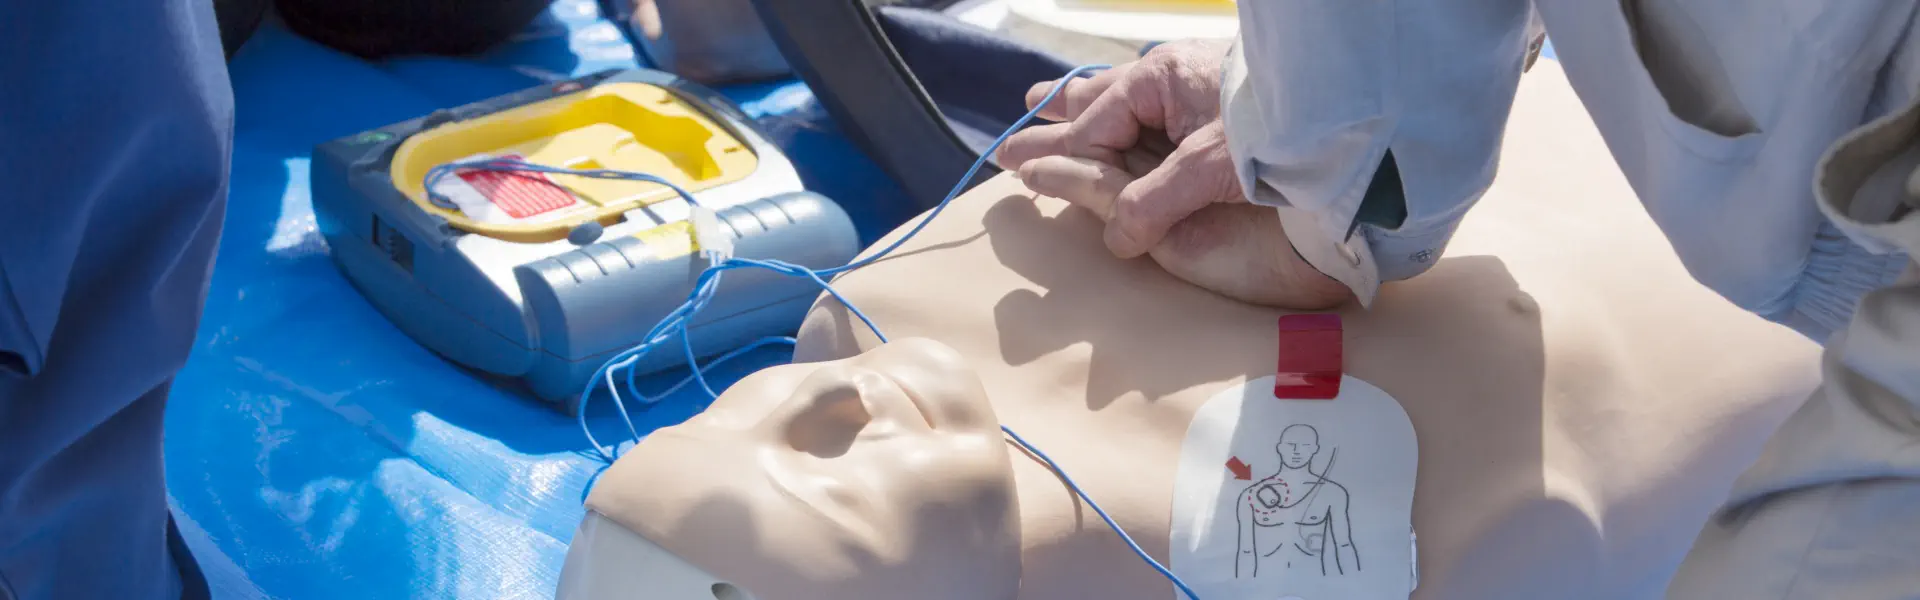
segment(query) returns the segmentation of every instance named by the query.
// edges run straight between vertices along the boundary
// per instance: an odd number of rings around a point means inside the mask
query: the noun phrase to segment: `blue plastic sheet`
[[[231,63],[238,115],[230,209],[195,354],[175,385],[165,427],[170,500],[219,598],[550,598],[590,480],[603,468],[573,420],[547,405],[485,383],[415,344],[364,301],[331,263],[309,203],[308,156],[317,142],[564,77],[636,65],[621,32],[600,18],[591,0],[562,0],[524,34],[496,52],[467,59],[419,58],[368,63],[325,49],[269,22]],[[809,187],[843,203],[868,241],[910,216],[895,186],[831,127],[803,84],[784,82],[721,90],[742,105],[794,157]],[[679,422],[704,407],[705,399],[690,389],[638,417],[643,431]],[[750,370],[787,360],[786,351],[769,349],[715,370],[716,382],[729,383]],[[622,439],[625,432],[603,401],[590,419],[602,440]],[[682,372],[652,378],[655,390],[682,376]]]

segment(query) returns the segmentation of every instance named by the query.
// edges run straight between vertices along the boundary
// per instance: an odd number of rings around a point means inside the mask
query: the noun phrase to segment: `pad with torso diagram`
[[[1411,511],[1418,458],[1413,427],[1397,401],[1375,386],[1349,376],[1341,380],[1338,396],[1327,401],[1276,398],[1272,376],[1224,389],[1199,409],[1186,434],[1175,479],[1170,535],[1170,568],[1204,598],[1405,599],[1416,585]]]
[[[1303,568],[1317,571],[1320,575],[1336,575],[1362,569],[1352,537],[1349,493],[1326,472],[1314,473],[1311,464],[1320,451],[1319,434],[1311,425],[1297,424],[1284,429],[1275,448],[1281,465],[1276,472],[1247,487],[1240,495],[1235,515],[1239,530],[1235,577],[1258,577],[1263,566],[1266,570]],[[1337,451],[1326,459],[1326,471],[1331,471]]]

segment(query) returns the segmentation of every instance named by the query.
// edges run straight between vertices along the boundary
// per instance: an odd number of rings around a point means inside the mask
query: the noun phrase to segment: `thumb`
[[[1122,164],[1121,152],[1135,147],[1145,129],[1159,128],[1163,125],[1164,115],[1161,102],[1164,88],[1168,85],[1161,70],[1132,68],[1119,73],[1106,91],[1093,99],[1081,113],[1072,120],[1068,134],[1069,154],[1116,164]]]
[[[1130,258],[1146,253],[1160,243],[1172,227],[1202,208],[1214,203],[1243,201],[1243,194],[1238,184],[1223,134],[1216,123],[1187,138],[1159,167],[1147,173],[1121,191],[1111,211],[1104,239],[1110,250],[1119,257]]]

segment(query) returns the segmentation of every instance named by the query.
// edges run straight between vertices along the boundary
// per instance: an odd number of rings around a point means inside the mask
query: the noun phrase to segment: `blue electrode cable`
[[[616,354],[599,367],[578,399],[577,421],[600,457],[610,463],[618,457],[594,437],[586,420],[586,408],[595,388],[604,382],[619,415],[636,443],[641,438],[623,401],[613,372],[627,368],[625,387],[630,395],[649,406],[696,381],[711,400],[719,395],[705,379],[704,370],[770,344],[794,344],[793,337],[769,337],[729,352],[702,366],[693,352],[689,328],[692,318],[711,301],[723,272],[752,267],[811,280],[866,325],[883,344],[889,340],[874,323],[833,288],[827,278],[868,265],[892,253],[917,234],[962,192],[994,153],[1059,95],[1069,81],[1110,67],[1106,65],[1085,65],[1072,70],[1033,108],[1002,134],[986,149],[943,200],[905,234],[881,250],[841,266],[816,270],[778,260],[734,257],[701,250],[711,265],[700,273],[686,301],[655,326],[638,345]],[[690,193],[665,179],[648,174],[604,169],[578,170],[544,166],[513,159],[491,159],[439,165],[426,174],[427,197],[438,206],[458,210],[432,188],[441,178],[461,170],[519,171],[650,182],[666,185],[696,209],[699,205]],[[1190,600],[1198,600],[1198,596],[1183,580],[1143,550],[1137,542],[1048,455],[1003,424],[1000,429],[1007,437],[1054,472],[1141,559],[1169,581]],[[678,335],[692,374],[662,392],[650,396],[639,391],[635,381],[636,370],[631,367],[645,355]]]

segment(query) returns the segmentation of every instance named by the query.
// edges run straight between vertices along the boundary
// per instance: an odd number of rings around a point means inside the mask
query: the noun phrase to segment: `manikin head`
[[[1301,469],[1309,467],[1319,449],[1317,432],[1312,426],[1295,424],[1284,429],[1276,446],[1276,450],[1284,466],[1290,469]]]
[[[1018,519],[1010,458],[980,380],[951,348],[925,340],[900,340],[845,360],[774,367],[753,374],[728,389],[708,410],[683,424],[654,432],[621,457],[595,487],[588,500],[589,516],[569,553],[560,596],[564,600],[630,596],[637,584],[662,600],[837,600],[846,598],[985,599],[1013,598],[1020,574]],[[687,582],[671,592],[659,586],[669,580]],[[621,526],[618,535],[605,533],[612,523]]]

